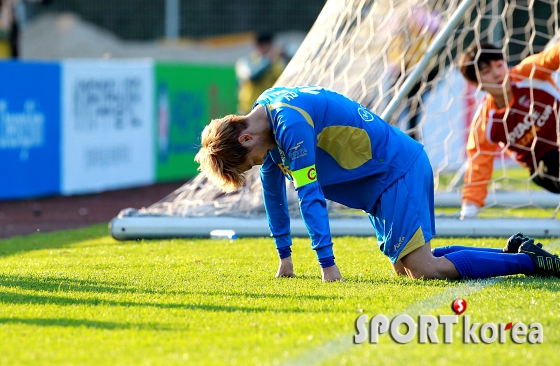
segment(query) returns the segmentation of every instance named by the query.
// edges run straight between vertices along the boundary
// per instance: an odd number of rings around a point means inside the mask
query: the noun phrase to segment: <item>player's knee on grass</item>
[[[460,278],[460,275],[453,263],[444,257],[434,257],[430,247],[430,243],[426,243],[423,247],[417,249],[403,257],[401,261],[409,276],[414,279],[441,279],[445,278],[454,279]]]
[[[392,265],[395,275],[407,276],[408,274],[405,268],[400,260],[393,264]]]
[[[440,272],[432,268],[419,268],[412,270],[408,269],[408,275],[413,279],[435,279],[442,278]]]

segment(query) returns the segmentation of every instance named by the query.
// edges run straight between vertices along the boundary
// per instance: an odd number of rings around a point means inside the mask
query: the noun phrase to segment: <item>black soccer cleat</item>
[[[504,253],[510,253],[514,254],[519,252],[519,246],[520,248],[522,242],[525,240],[525,236],[521,233],[516,233],[509,238],[504,248],[502,249]]]
[[[506,253],[515,254],[519,252],[519,247],[521,246],[522,242],[531,238],[526,236],[519,232],[511,236],[508,240],[504,248],[502,249],[504,253]],[[542,248],[542,244],[540,243],[535,244],[540,248]]]
[[[528,238],[522,242],[519,248],[519,253],[523,253],[529,255],[534,263],[536,267],[535,274],[546,276],[553,276],[560,277],[560,258],[556,255],[554,255],[542,249],[542,243],[540,246],[534,244],[534,239]]]

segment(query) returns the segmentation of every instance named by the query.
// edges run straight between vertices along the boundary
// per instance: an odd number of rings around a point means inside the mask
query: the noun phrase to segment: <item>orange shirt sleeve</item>
[[[467,165],[464,178],[463,201],[469,201],[475,203],[480,207],[484,206],[485,199],[487,195],[487,186],[491,179],[493,170],[493,163],[496,153],[497,144],[488,141],[486,133],[488,118],[488,108],[490,101],[487,99],[485,104],[477,112],[472,122],[467,143]]]
[[[511,69],[510,73],[513,79],[532,78],[551,81],[552,79],[552,73],[556,72],[560,67],[560,43],[556,43],[551,49],[539,53],[526,58],[519,64]]]
[[[488,192],[487,187],[491,179],[493,170],[493,163],[498,145],[487,140],[487,128],[489,112],[492,104],[487,98],[482,108],[479,110],[472,123],[467,144],[467,166],[464,180],[463,201],[469,201],[483,207]],[[526,78],[532,78],[549,81],[553,82],[552,77],[552,73],[560,69],[560,41],[550,49],[524,59],[521,63],[510,70],[511,77],[515,80],[520,80]]]

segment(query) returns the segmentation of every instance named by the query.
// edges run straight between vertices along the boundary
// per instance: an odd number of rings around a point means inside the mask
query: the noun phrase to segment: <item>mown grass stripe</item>
[[[459,297],[465,297],[473,293],[480,291],[489,286],[493,285],[503,279],[499,278],[493,278],[488,280],[468,281],[455,286],[433,296],[412,304],[401,312],[388,316],[390,319],[398,314],[405,313],[413,317],[413,318],[419,315],[427,312],[435,308],[438,308],[447,304],[451,305],[452,301]],[[294,359],[287,360],[283,365],[300,365],[304,366],[320,364],[329,358],[343,354],[349,351],[351,348],[356,346],[353,342],[353,337],[355,333],[350,333],[332,340],[301,355]],[[370,317],[376,315],[370,313]]]
[[[417,316],[448,304],[450,307],[453,300],[460,297],[465,297],[474,293],[478,292],[503,280],[506,277],[498,277],[489,279],[468,281],[461,283],[435,295],[412,304],[401,312],[388,316],[390,318],[403,313],[407,314],[413,317]],[[355,333],[350,333],[327,342],[322,345],[304,353],[293,359],[285,361],[282,365],[300,365],[304,366],[315,365],[319,365],[328,359],[348,352],[351,348],[356,346],[353,342],[353,337]],[[549,251],[554,251],[560,248],[560,241],[556,241],[546,245],[545,249]],[[377,314],[369,314],[373,316]]]

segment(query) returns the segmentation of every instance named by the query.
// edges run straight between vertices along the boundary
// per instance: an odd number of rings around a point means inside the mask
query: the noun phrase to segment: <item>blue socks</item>
[[[434,256],[437,257],[445,256],[446,255],[453,252],[465,250],[471,250],[489,252],[499,253],[503,253],[502,249],[494,248],[471,247],[465,246],[460,246],[456,245],[454,246],[447,246],[435,248],[432,251]]]
[[[434,256],[444,256],[453,263],[463,278],[476,279],[517,274],[532,274],[535,270],[535,266],[531,258],[526,254],[521,253],[517,254],[513,254],[503,253],[501,249],[491,248],[483,248],[456,246],[449,246],[451,247],[434,248]]]
[[[291,255],[291,246],[285,246],[287,247],[283,247],[277,248],[277,249],[280,259],[281,259],[292,256]]]

